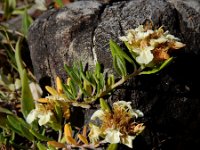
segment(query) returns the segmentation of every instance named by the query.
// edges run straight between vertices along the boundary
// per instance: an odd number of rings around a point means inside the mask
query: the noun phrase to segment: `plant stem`
[[[102,92],[96,99],[102,97],[106,95],[111,91],[121,85],[129,79],[134,77],[138,75],[138,74],[144,69],[140,68],[136,70],[132,73],[128,75],[124,76],[122,76],[122,77],[119,81],[114,84],[109,88]]]
[[[61,142],[62,133],[62,129],[60,129],[59,132],[58,138],[58,142]]]

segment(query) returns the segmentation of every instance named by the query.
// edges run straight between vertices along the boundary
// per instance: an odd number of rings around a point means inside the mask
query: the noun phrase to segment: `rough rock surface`
[[[144,112],[145,116],[143,121],[147,127],[143,135],[134,141],[135,149],[149,149],[180,150],[197,149],[194,147],[200,147],[200,140],[199,136],[200,132],[200,99],[198,91],[200,74],[197,71],[200,60],[200,13],[199,11],[200,5],[198,0],[193,0],[191,4],[186,1],[174,0],[164,1],[166,0],[143,0],[117,1],[113,2],[112,0],[101,3],[94,1],[81,1],[75,2],[59,10],[52,10],[45,13],[39,18],[34,23],[30,29],[28,39],[32,61],[36,78],[42,85],[47,84],[54,84],[53,80],[57,74],[65,79],[66,74],[64,73],[63,64],[72,64],[72,62],[82,60],[84,64],[89,63],[89,67],[93,67],[96,60],[104,64],[106,70],[112,70],[112,58],[109,49],[108,42],[111,37],[121,45],[123,44],[118,40],[119,36],[124,35],[125,30],[136,27],[141,24],[143,24],[147,21],[152,21],[155,26],[163,26],[173,34],[180,38],[182,42],[188,44],[185,48],[175,54],[177,57],[173,63],[161,72],[155,75],[141,76],[129,81],[126,85],[117,90],[113,97],[121,99],[131,100],[135,106]]]

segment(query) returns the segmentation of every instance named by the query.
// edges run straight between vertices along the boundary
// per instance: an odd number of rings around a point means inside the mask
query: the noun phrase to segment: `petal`
[[[51,115],[53,115],[53,113],[49,111],[48,112],[47,114],[40,114],[38,115],[39,121],[38,122],[41,127],[43,125],[50,121]]]
[[[122,41],[128,41],[127,37],[126,36],[122,36],[118,38]]]
[[[143,52],[142,50],[140,54],[137,58],[136,56],[136,61],[140,64],[146,64],[146,65],[150,63],[153,59],[153,55],[150,50],[143,50]]]
[[[133,147],[132,142],[135,138],[137,136],[127,136],[126,138],[122,140],[122,143],[127,146],[131,148]]]
[[[179,42],[180,39],[174,36],[175,35],[167,34],[166,37],[167,39],[172,40],[178,40]]]
[[[115,143],[119,143],[120,141],[120,137],[121,133],[119,131],[111,129],[108,129],[106,132],[106,134],[105,141],[112,144]]]
[[[47,10],[47,7],[45,5],[45,0],[35,0],[35,5],[32,6],[36,9],[38,9],[43,11]]]
[[[166,37],[162,36],[157,39],[151,39],[150,41],[150,45],[154,47],[155,47],[159,44],[167,42],[168,40]]]
[[[153,33],[153,30],[149,30],[145,32],[139,32],[137,33],[135,38],[137,39],[135,40],[140,40],[144,39],[149,36],[149,35]]]
[[[100,110],[95,111],[91,117],[91,120],[96,120],[94,119],[99,118],[101,121],[102,116],[103,118],[104,112],[104,111],[100,109]]]
[[[139,110],[132,110],[134,109],[130,110],[130,113],[133,118],[134,115],[135,118],[142,117],[144,116],[143,112],[142,112]]]
[[[90,140],[92,143],[96,143],[98,140],[101,133],[102,133],[99,127],[93,124],[89,124],[90,130],[89,136],[88,134]]]
[[[131,102],[122,101],[118,101],[114,103],[113,104],[113,105],[117,105],[124,108],[125,109],[127,109],[127,107],[130,111],[132,109],[131,104]]]
[[[186,45],[180,42],[174,42],[172,46],[172,48],[177,49],[179,49],[185,46]]]
[[[26,119],[27,123],[31,124],[37,117],[38,113],[37,113],[36,109],[34,109],[28,114]]]
[[[42,91],[39,85],[33,82],[32,81],[29,85],[31,92],[33,96],[33,99],[36,100],[40,98],[43,92]]]

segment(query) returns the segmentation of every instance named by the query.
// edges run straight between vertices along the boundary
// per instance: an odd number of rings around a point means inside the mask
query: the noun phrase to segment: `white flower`
[[[100,109],[100,110],[95,111],[91,117],[91,120],[95,120],[97,118],[101,119],[103,117],[104,113],[104,111]]]
[[[50,110],[46,110],[46,109],[43,105],[39,104],[37,104],[35,109],[32,110],[28,115],[26,119],[26,120],[29,124],[31,123],[38,118],[39,119],[38,122],[40,126],[41,126],[49,122],[51,118],[51,117],[53,114]]]
[[[122,135],[118,130],[112,129],[107,129],[105,132],[106,135],[105,140],[107,142],[112,144],[117,143],[121,142],[120,141],[120,135]]]

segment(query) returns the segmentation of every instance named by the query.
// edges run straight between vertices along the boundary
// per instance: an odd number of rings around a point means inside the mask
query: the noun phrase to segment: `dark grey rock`
[[[182,42],[188,44],[185,48],[174,53],[175,57],[175,61],[170,65],[159,73],[152,75],[143,75],[131,80],[117,90],[116,90],[111,100],[124,99],[128,101],[132,101],[133,105],[144,112],[145,116],[143,120],[146,126],[146,129],[142,136],[137,138],[134,142],[136,149],[154,149],[179,150],[196,149],[195,146],[200,147],[199,129],[200,121],[200,113],[199,80],[198,65],[200,61],[199,51],[200,45],[200,23],[199,0],[193,0],[191,5],[188,1],[174,0],[146,0],[115,1],[103,1],[102,3],[93,1],[79,1],[71,4],[62,9],[56,11],[52,10],[45,13],[34,22],[30,29],[28,39],[32,61],[36,78],[42,85],[51,82],[53,85],[53,79],[58,75],[64,79],[67,77],[63,68],[64,64],[72,65],[73,62],[81,60],[84,64],[88,63],[90,68],[94,67],[94,62],[97,60],[104,65],[106,71],[112,71],[112,59],[108,43],[111,38],[118,42],[123,47],[123,43],[118,40],[119,36],[124,35],[125,30],[136,27],[148,21],[152,21],[154,25],[158,27],[162,25],[173,34],[181,39]],[[85,112],[86,123],[90,116],[91,112]],[[121,149],[126,149],[122,146]]]

